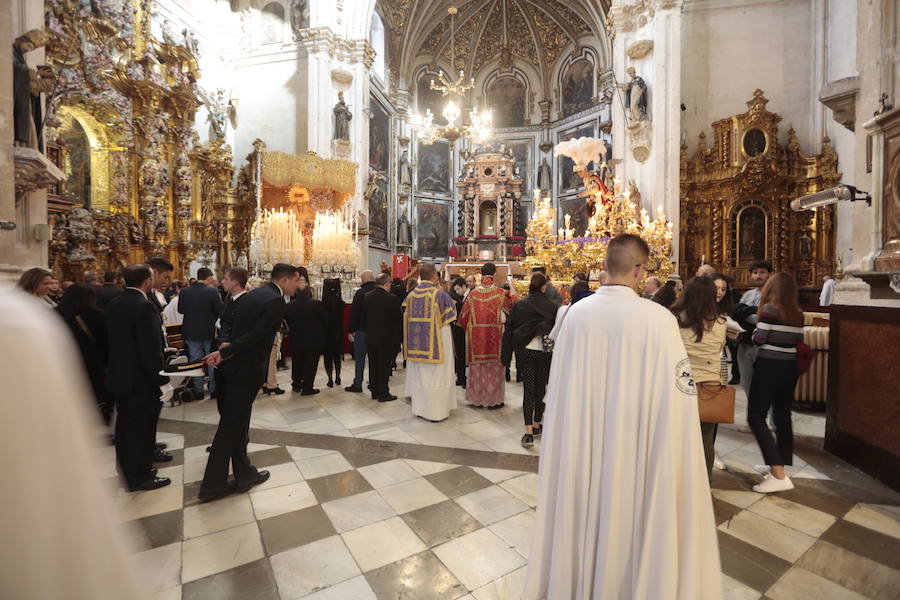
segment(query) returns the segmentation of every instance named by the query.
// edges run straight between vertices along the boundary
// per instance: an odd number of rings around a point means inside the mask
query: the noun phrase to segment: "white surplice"
[[[719,600],[722,596],[718,545],[700,432],[697,401],[687,357],[674,316],[662,306],[639,297],[631,288],[607,285],[569,309],[556,343],[547,393],[539,475],[536,523],[529,558],[524,599],[532,600]]]
[[[441,421],[448,417],[451,410],[457,407],[455,376],[452,351],[453,345],[450,324],[441,326],[441,345],[444,350],[443,359],[441,363],[431,363],[408,361],[406,369],[406,396],[411,398],[412,414],[433,421]]]

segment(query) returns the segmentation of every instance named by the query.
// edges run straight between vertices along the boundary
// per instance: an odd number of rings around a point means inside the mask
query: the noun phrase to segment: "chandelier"
[[[482,142],[491,136],[491,114],[490,110],[480,113],[474,105],[468,112],[468,123],[458,122],[463,111],[464,94],[474,87],[474,78],[466,79],[464,69],[456,71],[455,58],[455,16],[459,10],[452,6],[447,9],[451,19],[450,30],[450,61],[451,74],[445,74],[443,70],[439,70],[437,83],[433,78],[430,82],[430,89],[440,91],[443,96],[459,96],[460,103],[450,99],[440,112],[446,121],[446,126],[433,123],[434,116],[430,109],[426,109],[425,115],[414,114],[410,122],[417,131],[419,140],[424,144],[429,145],[440,139],[447,139],[452,147],[459,138],[467,138],[477,142]]]

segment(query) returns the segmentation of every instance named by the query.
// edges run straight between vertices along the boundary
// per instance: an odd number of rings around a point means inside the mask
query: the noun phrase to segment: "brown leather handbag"
[[[706,423],[733,423],[735,410],[735,388],[715,382],[702,382],[697,384],[699,412],[700,421]]]

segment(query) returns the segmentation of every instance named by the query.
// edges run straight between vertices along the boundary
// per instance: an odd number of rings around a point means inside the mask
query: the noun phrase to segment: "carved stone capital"
[[[324,53],[339,61],[351,64],[362,62],[368,70],[373,65],[376,52],[366,39],[349,40],[336,34],[328,27],[318,27],[300,30],[297,35],[298,43],[302,44],[311,54],[318,53]]]
[[[633,59],[641,59],[647,56],[653,50],[654,44],[653,40],[645,39],[629,45],[626,52],[629,57]]]

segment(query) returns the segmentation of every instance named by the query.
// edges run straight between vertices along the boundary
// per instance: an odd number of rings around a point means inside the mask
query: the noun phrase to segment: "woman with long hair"
[[[753,341],[759,348],[754,365],[748,404],[748,423],[757,440],[766,466],[757,469],[764,474],[763,480],[752,489],[760,494],[788,490],[794,487],[784,469],[785,465],[792,465],[793,445],[791,413],[794,391],[799,375],[797,364],[797,345],[803,341],[803,313],[799,305],[799,292],[795,278],[787,273],[777,273],[769,277],[762,289],[758,311],[758,323],[753,334]],[[771,406],[776,433],[774,437],[766,422],[766,416]]]
[[[678,322],[682,339],[689,358],[694,381],[697,386],[708,384],[717,386],[727,384],[722,375],[722,353],[726,338],[726,321],[720,310],[717,301],[716,285],[710,277],[695,277],[689,280],[682,293],[672,305],[671,309]],[[710,478],[715,454],[714,446],[717,430],[717,423],[706,423],[701,421],[701,432],[708,475]]]
[[[533,446],[535,436],[542,435],[542,418],[544,410],[544,398],[549,377],[552,357],[552,347],[545,343],[544,337],[548,335],[553,328],[558,306],[544,295],[549,283],[547,277],[538,271],[531,275],[528,295],[512,306],[507,324],[504,362],[508,365],[511,358],[510,349],[515,352],[518,373],[522,374],[523,386],[523,406],[525,431],[520,443],[525,447]]]
[[[49,297],[51,283],[53,279],[52,274],[46,269],[35,267],[25,271],[17,282],[17,286],[29,294],[37,297],[53,307],[57,304]]]
[[[84,369],[92,388],[103,419],[108,424],[112,415],[113,403],[105,384],[108,354],[107,333],[103,314],[96,302],[96,293],[92,286],[85,284],[74,284],[67,289],[60,302],[57,311],[69,328],[75,340],[81,355]]]
[[[334,279],[325,279],[323,283],[322,304],[327,315],[326,340],[323,357],[323,361],[328,378],[327,386],[332,388],[336,384],[341,386],[341,363],[343,355],[343,347],[346,336],[343,330],[344,308],[345,304],[341,295],[341,279]]]

